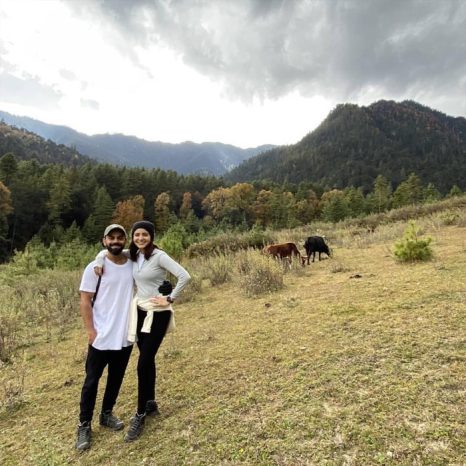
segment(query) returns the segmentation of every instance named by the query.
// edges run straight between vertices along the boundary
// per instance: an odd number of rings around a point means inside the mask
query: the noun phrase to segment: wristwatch
[[[174,301],[174,300],[171,296],[167,296],[166,299],[168,303],[173,303]]]

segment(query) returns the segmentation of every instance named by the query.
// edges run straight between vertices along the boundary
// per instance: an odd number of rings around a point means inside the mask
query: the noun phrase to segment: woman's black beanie
[[[133,238],[134,233],[137,229],[141,228],[145,230],[149,233],[151,240],[153,243],[155,236],[155,226],[152,222],[144,220],[142,220],[134,223],[131,229],[131,238]]]

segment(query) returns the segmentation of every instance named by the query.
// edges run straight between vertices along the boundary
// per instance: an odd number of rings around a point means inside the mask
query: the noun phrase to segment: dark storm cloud
[[[175,0],[169,1],[127,0],[83,0],[79,3],[66,0],[71,7],[83,14],[95,15],[121,35],[120,46],[126,47],[129,55],[134,45],[144,46],[157,42],[171,47],[189,65],[212,78],[223,82],[227,91],[233,96],[246,100],[256,97],[278,98],[295,89],[307,96],[320,95],[336,100],[352,100],[371,93],[396,98],[423,96],[439,99],[444,95],[455,108],[456,113],[466,113],[466,2],[462,0],[334,0],[305,1],[221,0],[211,1]]]

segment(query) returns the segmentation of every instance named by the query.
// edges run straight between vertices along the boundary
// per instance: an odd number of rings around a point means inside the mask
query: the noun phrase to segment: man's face
[[[120,254],[123,250],[126,240],[126,238],[123,232],[117,229],[110,231],[108,235],[104,237],[103,242],[104,245],[111,254],[116,256]]]

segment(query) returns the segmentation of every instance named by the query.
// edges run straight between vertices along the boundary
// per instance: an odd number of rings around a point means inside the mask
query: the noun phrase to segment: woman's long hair
[[[137,256],[139,249],[136,245],[133,240],[132,240],[129,247],[130,257],[133,262],[137,261]],[[151,243],[145,248],[144,252],[144,256],[147,261],[151,256],[154,250],[155,249],[159,249],[155,244]]]

